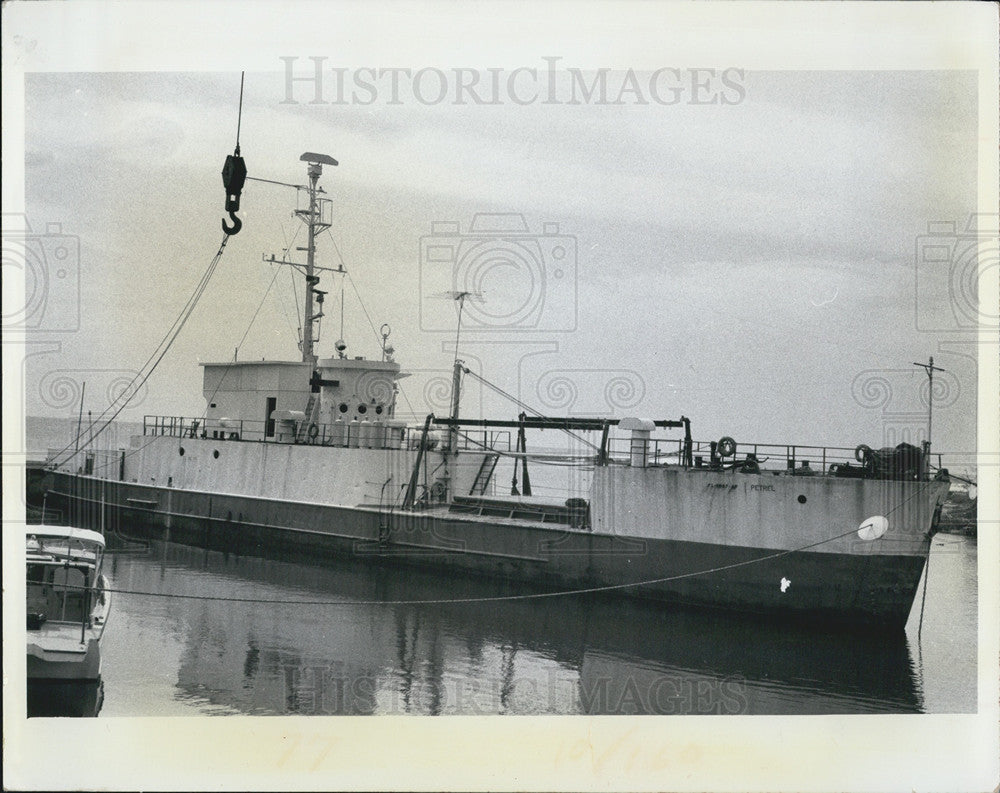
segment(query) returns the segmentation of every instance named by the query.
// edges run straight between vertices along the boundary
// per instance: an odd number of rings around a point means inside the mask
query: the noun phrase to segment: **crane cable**
[[[228,225],[223,219],[222,228],[227,235],[235,235],[242,229],[242,221],[234,214],[240,209],[240,196],[247,177],[247,168],[241,153],[239,140],[240,136],[244,82],[245,72],[241,72],[241,80],[235,152],[227,157],[222,172],[223,183],[226,190],[226,199],[225,210],[229,215],[232,225]]]
[[[191,296],[157,347],[129,383],[98,416],[98,423],[112,410],[111,415],[97,431],[90,430],[90,437],[82,446],[78,446],[82,432],[78,431],[74,441],[61,449],[51,459],[51,465],[56,466],[66,462],[88,446],[104,431],[137,395],[174,342],[203,294],[222,256],[229,237],[238,233],[243,223],[233,214],[239,209],[240,195],[246,176],[246,167],[240,152],[240,138],[245,71],[241,73],[235,152],[227,158],[222,174],[227,193],[226,207],[233,222],[231,228],[223,221],[222,226],[225,234],[216,253]],[[72,447],[76,447],[71,455],[60,461],[60,457]],[[121,404],[115,410],[115,403],[120,400]]]
[[[112,413],[96,432],[92,432],[90,438],[77,448],[73,447],[79,441],[79,437],[53,455],[49,464],[54,467],[65,463],[79,452],[84,450],[106,429],[139,393],[179,335],[206,289],[224,252],[229,236],[224,234],[218,250],[180,313],[159,344],[130,382],[102,413],[98,416],[97,421],[101,422],[107,414]],[[62,460],[58,459],[69,449],[75,449],[69,456]],[[115,408],[118,401],[122,403]]]

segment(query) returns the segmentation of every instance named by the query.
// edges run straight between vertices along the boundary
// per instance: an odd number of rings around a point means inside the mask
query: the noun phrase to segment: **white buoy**
[[[867,519],[861,523],[857,532],[860,539],[867,541],[872,541],[880,538],[888,531],[888,521],[886,517],[882,516],[874,516]]]

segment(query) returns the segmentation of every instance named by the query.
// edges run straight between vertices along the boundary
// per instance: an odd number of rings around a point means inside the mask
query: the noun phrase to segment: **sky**
[[[977,82],[972,71],[758,71],[729,67],[594,71],[542,56],[524,65],[536,74],[504,69],[493,92],[489,67],[425,67],[394,75],[321,60],[289,55],[272,70],[245,74],[240,141],[250,176],[303,185],[302,151],[320,151],[340,160],[320,181],[332,203],[332,228],[319,238],[318,263],[348,269],[350,279],[326,275],[319,288],[330,290],[318,353],[328,357],[340,332],[340,291],[344,291],[344,335],[352,355],[378,356],[383,322],[405,372],[401,413],[442,413],[458,314],[446,291],[467,288],[483,294],[463,311],[462,357],[481,375],[545,414],[690,416],[697,437],[731,436],[751,442],[875,446],[923,436],[926,375],[911,364],[933,354],[939,367],[936,450],[965,453],[974,448],[976,363],[972,329],[961,310],[961,262],[922,262],[929,222],[952,222],[957,233],[944,236],[954,259],[976,243],[961,235],[977,208]],[[79,243],[79,282],[54,282],[44,301],[28,297],[34,339],[55,340],[59,349],[28,357],[25,402],[28,414],[75,416],[86,381],[85,409],[97,415],[149,357],[187,300],[219,245],[224,194],[219,170],[235,144],[240,74],[191,72],[30,73],[25,80],[26,216],[43,250],[51,223]],[[305,243],[293,188],[249,181],[240,204],[245,230],[231,239],[211,283],[176,342],[121,418],[135,420],[148,413],[197,416],[203,412],[199,360],[296,358],[302,283],[262,258]],[[514,255],[471,226],[476,214],[522,215],[525,233]],[[517,408],[470,381],[462,403],[465,414],[509,417]],[[458,250],[452,265],[427,260],[441,242]],[[565,269],[552,258],[553,246],[569,251]],[[458,233],[432,234],[442,220]]]

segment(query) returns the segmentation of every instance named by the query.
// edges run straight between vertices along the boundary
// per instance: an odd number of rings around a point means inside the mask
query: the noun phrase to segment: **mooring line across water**
[[[811,549],[856,533],[855,528],[837,535],[792,549],[773,552],[761,557],[685,573],[633,582],[557,591],[467,598],[406,599],[382,600],[289,600],[179,594],[110,588],[103,590],[109,593],[206,601],[244,603],[255,603],[266,605],[353,606],[402,605],[440,605],[470,603],[508,602],[602,593],[658,584],[712,574],[768,561]],[[933,483],[928,482],[884,514],[890,515]],[[88,587],[65,585],[64,589],[84,590]]]
[[[619,584],[545,592],[464,598],[369,600],[296,600],[197,595],[112,588],[105,588],[105,592],[130,595],[219,602],[250,603],[265,605],[351,606],[406,605],[437,605],[496,602],[507,602],[601,593],[663,583],[715,573],[776,559],[812,548],[854,534],[855,529],[841,534],[794,549],[779,551],[753,559],[676,575]],[[86,589],[86,587],[66,585],[64,589]]]

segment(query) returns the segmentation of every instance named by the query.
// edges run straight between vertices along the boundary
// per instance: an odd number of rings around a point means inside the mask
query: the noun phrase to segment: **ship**
[[[414,565],[458,576],[486,576],[509,582],[509,597],[547,597],[570,593],[642,598],[683,606],[717,608],[825,627],[902,631],[913,606],[951,479],[938,458],[934,466],[929,442],[879,449],[858,445],[840,448],[694,439],[690,418],[547,416],[517,402],[507,418],[467,417],[461,411],[462,386],[472,378],[492,386],[463,362],[456,340],[448,414],[407,421],[397,414],[396,398],[405,373],[385,335],[378,357],[349,356],[342,338],[329,358],[319,356],[313,324],[323,311],[315,236],[332,224],[319,179],[324,167],[338,164],[331,156],[306,152],[307,185],[295,185],[304,202],[296,212],[308,230],[304,274],[301,356],[291,360],[202,362],[205,411],[198,417],[148,415],[126,449],[99,449],[91,441],[49,454],[49,504],[100,531],[112,524],[178,542],[255,554],[294,552],[395,566],[403,577]],[[587,468],[587,489],[551,498],[533,494],[530,473],[542,464]],[[536,441],[541,431],[570,437],[569,451],[543,449]],[[516,471],[510,488],[498,481],[501,463]],[[459,326],[465,292],[456,292]]]

